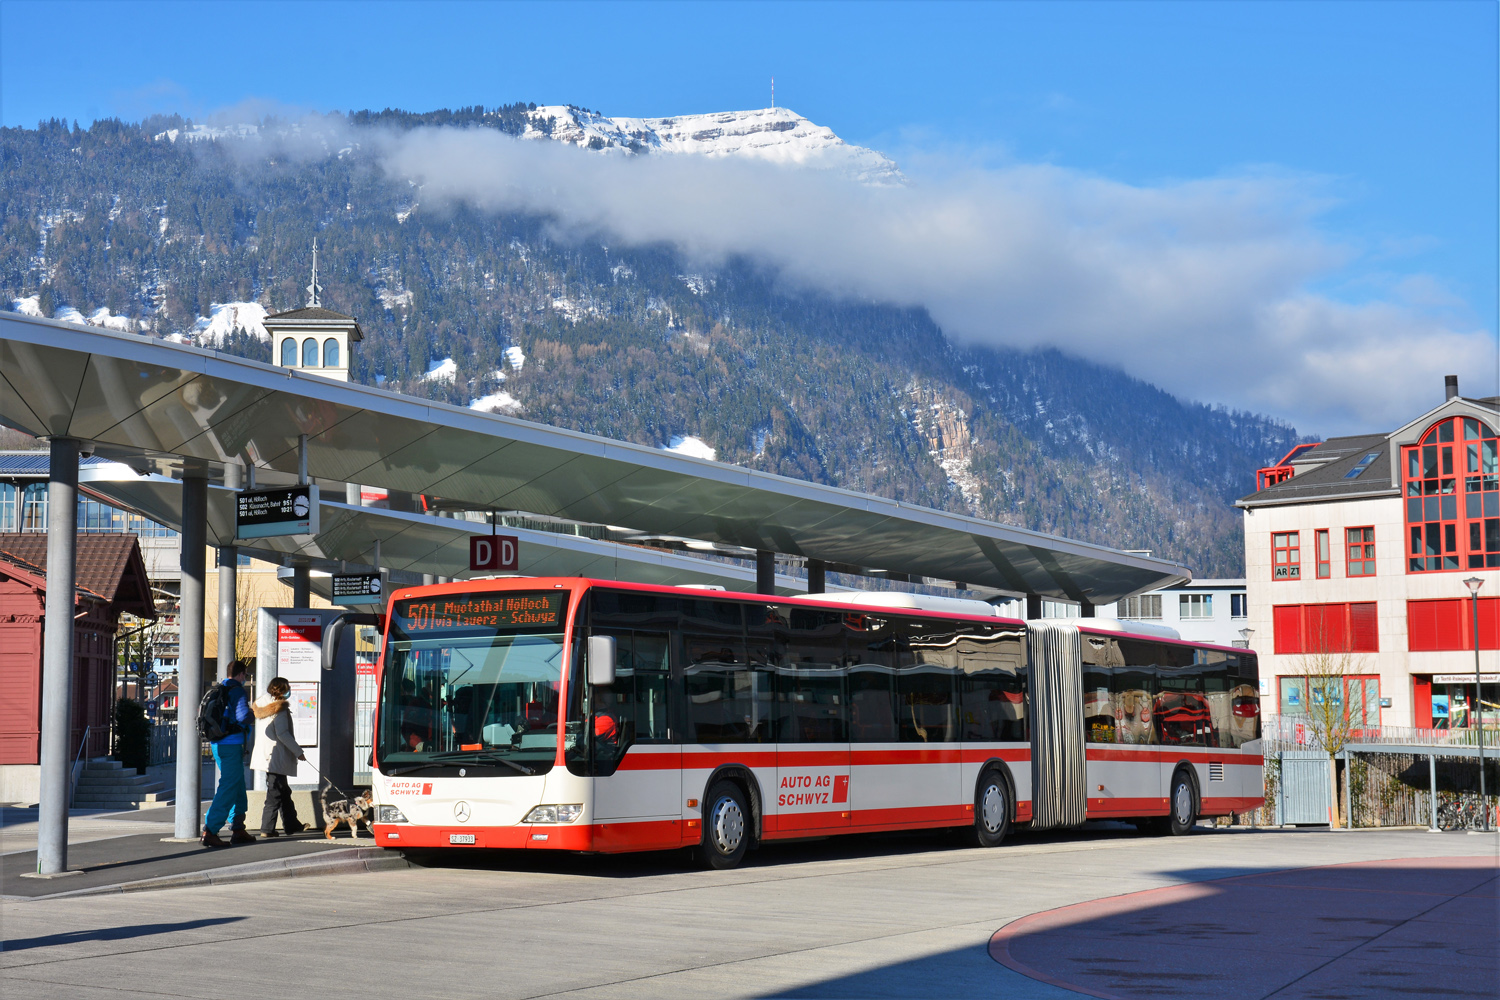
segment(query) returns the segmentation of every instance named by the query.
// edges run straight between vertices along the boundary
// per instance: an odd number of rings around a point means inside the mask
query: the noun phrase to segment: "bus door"
[[[617,643],[616,682],[609,688],[593,688],[589,730],[593,739],[594,821],[600,824],[631,824],[620,832],[625,844],[654,836],[664,844],[676,845],[681,839],[680,829],[666,821],[682,819],[681,747],[672,731],[670,636],[667,632],[597,629],[593,633],[615,636]]]
[[[842,671],[835,669],[805,669],[782,667],[776,674],[783,716],[777,751],[776,828],[777,832],[832,830],[850,826],[850,759]]]

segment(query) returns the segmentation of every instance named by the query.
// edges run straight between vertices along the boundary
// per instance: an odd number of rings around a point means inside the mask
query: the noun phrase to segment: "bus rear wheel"
[[[1166,819],[1164,832],[1174,836],[1181,836],[1192,830],[1197,818],[1197,802],[1193,782],[1185,771],[1179,770],[1173,776],[1169,801],[1169,814]]]
[[[984,772],[977,785],[976,792],[973,837],[979,847],[995,847],[1000,845],[1009,831],[1011,816],[1009,787],[999,770],[992,769]]]
[[[750,840],[751,816],[743,791],[732,781],[718,781],[710,790],[705,799],[706,804],[701,845],[702,856],[708,867],[721,870],[732,869],[742,861]]]

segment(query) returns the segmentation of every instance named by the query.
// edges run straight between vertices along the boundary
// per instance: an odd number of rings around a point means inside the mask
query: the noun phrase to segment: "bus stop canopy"
[[[469,538],[492,533],[490,526],[467,520],[357,506],[324,500],[320,504],[320,532],[315,536],[276,536],[236,542],[234,490],[210,485],[207,506],[207,542],[216,545],[234,545],[244,554],[275,563],[297,560],[322,573],[372,570],[378,541],[380,568],[411,576],[430,573],[468,579]],[[499,532],[518,539],[519,561],[517,572],[529,576],[588,576],[664,585],[720,586],[729,590],[754,591],[756,579],[755,567],[688,556],[640,546],[553,532],[507,527]],[[140,476],[122,465],[110,463],[86,467],[80,474],[80,489],[100,500],[179,530],[184,522],[181,483],[159,475]],[[778,595],[801,594],[804,588],[795,579],[782,575],[776,581]]]
[[[166,476],[202,475],[217,479],[228,462],[254,465],[260,485],[291,482],[298,471],[300,436],[307,436],[306,467],[316,482],[360,484],[433,497],[475,510],[517,510],[805,557],[840,566],[960,581],[994,590],[1096,604],[1190,580],[1190,571],[1176,564],[974,518],[348,383],[151,338],[0,312],[0,422],[34,435],[92,441],[96,452]]]

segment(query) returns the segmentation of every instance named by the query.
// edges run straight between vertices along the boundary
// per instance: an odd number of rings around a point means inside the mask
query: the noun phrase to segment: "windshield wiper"
[[[523,774],[532,775],[536,773],[535,769],[508,759],[495,751],[452,751],[432,754],[428,761],[419,763],[386,772],[389,776],[396,776],[429,767],[469,760],[499,763],[509,767]]]

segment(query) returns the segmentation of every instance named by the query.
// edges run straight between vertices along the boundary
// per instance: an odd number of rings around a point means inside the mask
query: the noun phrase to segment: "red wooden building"
[[[91,756],[107,755],[110,718],[113,706],[114,638],[122,612],[153,620],[157,615],[136,535],[129,534],[81,534],[77,536],[75,615],[69,624],[75,631],[71,751],[77,750],[87,726],[92,728],[86,753]],[[6,798],[18,799],[39,762],[43,641],[45,622],[47,537],[44,533],[0,534],[0,770]]]

